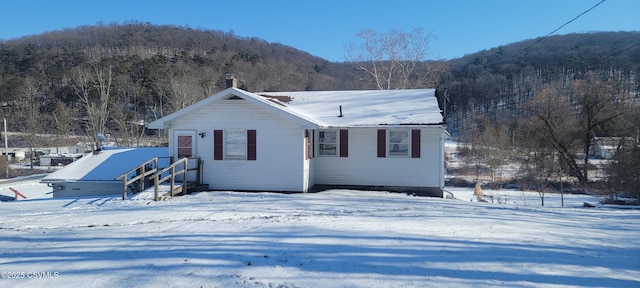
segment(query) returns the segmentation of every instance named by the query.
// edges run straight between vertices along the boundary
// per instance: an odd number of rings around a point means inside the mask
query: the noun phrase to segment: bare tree
[[[93,70],[85,69],[80,69],[76,70],[75,80],[72,84],[75,92],[79,98],[85,109],[86,114],[85,116],[87,121],[86,128],[87,135],[91,141],[94,149],[98,149],[102,147],[103,138],[106,133],[106,128],[110,113],[110,100],[111,92],[112,72],[111,68],[104,69],[94,68]]]
[[[637,172],[640,171],[640,146],[627,143],[623,143],[617,150],[611,163],[607,168],[609,174],[607,179],[611,194],[610,198],[615,199],[619,192],[622,196],[634,197],[637,203],[640,203],[640,174]],[[636,140],[630,140],[634,142]]]
[[[610,198],[614,199],[618,196],[634,197],[640,205],[640,172],[640,140],[640,106],[632,102],[634,101],[628,101],[626,106],[621,109],[625,112],[625,117],[619,117],[615,119],[616,123],[616,127],[620,127],[617,131],[622,137],[616,148],[613,158],[607,168],[607,180],[610,191]]]
[[[534,115],[527,120],[533,127],[520,133],[525,136],[519,144],[526,147],[534,143],[543,147],[552,147],[558,154],[562,162],[568,166],[570,174],[578,178],[581,183],[586,183],[587,180],[582,172],[582,167],[576,161],[576,153],[579,143],[575,136],[579,134],[579,127],[577,119],[571,115],[572,107],[568,97],[564,97],[555,87],[549,86],[539,91],[530,102],[525,105],[525,109],[530,111]]]
[[[360,31],[357,36],[362,43],[349,45],[347,53],[348,61],[352,62],[372,80],[376,89],[384,90],[414,88],[425,83],[433,83],[435,82],[424,78],[440,77],[438,72],[443,66],[429,67],[426,58],[429,53],[429,45],[433,37],[432,33],[427,33],[422,29],[416,28],[409,32],[393,29],[386,33],[379,34],[370,29]],[[414,75],[419,70],[423,71],[423,75]]]
[[[581,177],[581,168],[575,160],[579,145],[575,136],[578,131],[576,118],[571,115],[571,104],[568,97],[561,94],[555,85],[550,85],[536,92],[533,99],[529,102],[523,105],[522,109],[531,116],[518,123],[517,130],[517,146],[521,171],[520,183],[522,188],[529,188],[538,192],[542,206],[544,206],[545,194],[548,189],[549,183],[559,175],[562,163],[570,168],[570,173],[577,177]]]
[[[487,125],[487,126],[480,136],[482,145],[487,148],[482,150],[485,162],[489,169],[491,174],[491,180],[493,188],[496,189],[501,179],[497,179],[500,174],[501,169],[503,165],[507,164],[512,153],[512,149],[510,143],[508,128],[506,125],[496,124],[492,125]]]
[[[53,124],[56,132],[56,140],[62,140],[61,143],[66,143],[69,138],[69,136],[74,134],[73,131],[74,129],[75,117],[74,113],[71,108],[66,105],[61,101],[55,101],[52,117]],[[58,143],[61,141],[57,141]]]
[[[586,184],[588,180],[589,152],[593,137],[596,136],[596,131],[602,128],[602,126],[623,114],[624,109],[616,109],[615,104],[616,104],[611,86],[599,79],[597,75],[592,72],[588,72],[585,79],[574,81],[573,86],[574,95],[579,111],[580,136],[583,156],[583,175],[579,178],[583,181],[582,184]]]
[[[42,143],[40,134],[44,131],[42,120],[42,116],[40,112],[40,104],[39,97],[46,97],[43,95],[39,94],[41,87],[41,83],[35,78],[28,76],[24,80],[19,99],[18,106],[18,117],[21,122],[22,130],[25,131],[26,141],[29,147],[30,155],[30,168],[33,169],[34,163],[34,159],[36,155],[36,150]]]
[[[487,123],[487,118],[482,116],[478,111],[475,101],[470,101],[469,113],[464,115],[459,121],[464,123],[464,129],[461,134],[464,145],[458,148],[465,159],[465,170],[475,170],[475,180],[477,184],[480,180],[484,157],[484,149],[487,147],[483,145],[480,135],[484,130]]]
[[[73,133],[74,127],[74,114],[71,108],[66,105],[61,101],[57,101],[54,105],[54,109],[52,117],[53,117],[53,121],[55,125],[55,129],[57,133],[65,137]]]
[[[521,143],[518,145],[520,169],[520,186],[524,189],[531,189],[538,192],[541,201],[541,205],[544,206],[545,194],[550,179],[555,171],[556,149],[555,141],[550,141],[546,133],[539,133],[544,129],[544,121],[534,119],[530,121],[525,121],[519,128],[519,132],[522,136]],[[548,122],[554,122],[552,119]],[[555,118],[550,116],[548,118]]]
[[[111,110],[112,120],[118,128],[118,136],[113,138],[119,138],[119,144],[125,146],[139,146],[145,131],[143,124],[144,124],[144,119],[140,119],[135,110],[132,110],[132,105],[118,105],[114,103]]]
[[[201,90],[201,86],[197,78],[189,74],[187,71],[178,70],[168,76],[165,92],[167,90],[168,103],[173,111],[176,111],[186,107],[204,98],[204,91]]]

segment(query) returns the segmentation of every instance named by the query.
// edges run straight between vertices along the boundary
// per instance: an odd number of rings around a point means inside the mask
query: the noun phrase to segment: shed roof
[[[281,114],[305,126],[316,126],[318,125],[305,115],[298,114],[297,112],[288,110],[285,106],[253,93],[236,88],[228,88],[207,98],[159,119],[148,124],[148,128],[153,129],[164,129],[169,128],[171,123],[183,116],[203,108],[213,103],[226,99],[228,99],[235,96],[249,101],[264,108]]]
[[[45,183],[49,182],[88,181],[113,181],[123,173],[134,168],[142,163],[155,157],[161,157],[168,156],[169,152],[167,147],[147,147],[143,148],[123,148],[103,150],[96,154],[90,153],[61,169],[44,177],[41,181]]]

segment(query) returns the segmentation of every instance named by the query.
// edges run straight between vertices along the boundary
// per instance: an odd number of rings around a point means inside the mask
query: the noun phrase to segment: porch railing
[[[123,200],[127,200],[127,190],[131,189],[133,193],[144,191],[147,180],[152,180],[154,187],[154,201],[160,200],[159,189],[159,184],[169,181],[170,190],[168,194],[173,197],[178,194],[187,194],[189,183],[187,180],[187,173],[190,171],[196,171],[196,179],[195,184],[200,186],[201,182],[202,162],[199,158],[182,158],[165,168],[159,168],[159,158],[167,158],[171,159],[171,157],[155,157],[147,161],[128,171],[116,178],[116,180],[123,179]],[[189,160],[196,160],[196,167],[189,168]],[[176,185],[176,178],[182,175],[182,185]],[[135,175],[130,178],[131,174]]]

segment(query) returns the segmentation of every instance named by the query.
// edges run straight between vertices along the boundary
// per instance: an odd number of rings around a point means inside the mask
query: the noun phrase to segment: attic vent
[[[226,99],[229,100],[244,100],[244,99],[235,95],[232,96]]]

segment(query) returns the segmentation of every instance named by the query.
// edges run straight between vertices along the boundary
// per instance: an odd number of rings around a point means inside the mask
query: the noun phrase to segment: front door
[[[174,159],[172,160],[176,161],[183,158],[193,158],[197,157],[196,144],[196,131],[192,130],[178,130],[174,132],[173,138],[172,155]],[[191,171],[187,172],[187,177],[188,181],[195,181],[197,178],[197,171],[192,169],[198,167],[197,159],[190,159],[188,162],[188,167]],[[181,179],[180,177],[177,178]]]

